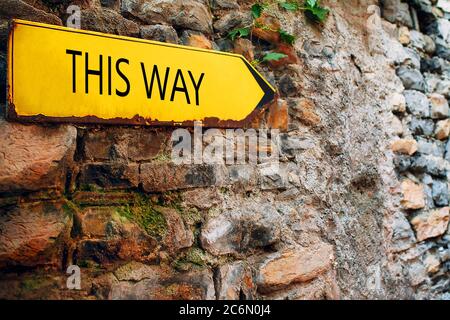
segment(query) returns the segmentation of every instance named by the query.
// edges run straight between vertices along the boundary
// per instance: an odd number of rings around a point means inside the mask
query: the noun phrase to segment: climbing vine
[[[329,13],[329,9],[320,6],[320,0],[304,0],[302,4],[298,1],[283,1],[277,0],[275,1],[261,1],[252,5],[251,10],[252,21],[251,25],[245,27],[237,28],[229,32],[228,37],[233,41],[237,38],[251,37],[253,28],[256,28],[267,31],[271,31],[279,34],[279,38],[282,42],[292,46],[296,40],[295,36],[286,31],[281,28],[276,29],[261,22],[260,18],[265,14],[272,16],[271,12],[277,9],[289,11],[291,12],[304,11],[306,16],[316,23],[322,23],[326,20]],[[277,61],[286,57],[288,55],[277,52],[270,52],[265,54],[261,61],[257,60],[252,61],[253,66],[262,62]]]

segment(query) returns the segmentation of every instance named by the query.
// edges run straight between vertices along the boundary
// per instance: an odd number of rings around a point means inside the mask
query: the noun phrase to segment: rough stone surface
[[[435,119],[440,119],[447,118],[449,115],[449,106],[447,101],[445,97],[439,94],[431,94],[429,98],[431,106],[431,117]]]
[[[124,266],[115,272],[118,281],[113,280],[106,298],[114,300],[120,300],[124,299],[131,300],[174,300],[213,299],[215,295],[212,274],[207,269],[188,273],[175,273],[171,270],[165,267],[144,265],[136,263],[131,263]]]
[[[235,262],[221,266],[217,272],[217,282],[216,287],[218,288],[216,297],[220,300],[238,300],[242,298],[249,300],[254,299],[256,286],[253,281],[251,270],[247,264],[241,261]]]
[[[176,253],[178,250],[191,247],[194,242],[194,236],[192,232],[185,224],[182,218],[178,212],[174,209],[170,208],[157,207],[156,209],[163,214],[167,225],[167,230],[166,235],[163,241],[164,245],[168,248],[167,250],[171,253]]]
[[[310,281],[330,269],[334,260],[333,247],[327,244],[321,243],[310,247],[302,248],[297,248],[268,256],[262,263],[259,269],[257,280],[258,290],[265,290],[270,291],[280,289],[293,283]]]
[[[280,237],[280,221],[278,213],[271,206],[265,206],[259,209],[253,208],[240,209],[223,213],[218,216],[208,220],[202,230],[200,240],[203,248],[215,255],[220,255],[233,254],[237,255],[249,252],[251,250],[260,247],[267,247],[279,241]]]
[[[71,209],[67,208],[65,203],[56,201],[45,204],[24,204],[14,208],[8,212],[1,212],[0,217],[0,264],[3,268],[7,266],[23,266],[32,267],[40,265],[55,267],[62,267],[62,255],[64,248],[64,240],[69,237],[73,213]]]
[[[411,222],[415,229],[418,241],[422,241],[426,239],[436,237],[441,235],[445,233],[447,229],[449,220],[450,219],[448,206],[435,211],[427,212],[420,214],[412,219]]]
[[[81,19],[82,23],[81,25],[83,29],[113,34],[123,35],[127,36],[138,37],[140,30],[139,25],[134,22],[124,18],[119,14],[113,10],[109,9],[105,9],[101,10],[93,8],[94,9],[87,9],[81,11]]]
[[[219,19],[214,23],[214,28],[217,32],[224,33],[231,31],[233,29],[247,26],[247,25],[251,24],[251,17],[248,13],[244,13],[237,11],[232,11]]]
[[[403,196],[401,203],[405,209],[417,209],[424,208],[425,206],[424,194],[423,185],[417,184],[410,180],[406,179],[401,183],[401,187]]]
[[[210,13],[207,8],[203,3],[192,0],[183,1],[155,0],[148,1],[138,0],[123,0],[121,10],[126,14],[137,18],[148,24],[172,24],[174,27],[194,30],[206,33],[211,33],[212,29],[212,18]]]
[[[140,175],[144,190],[148,192],[157,191],[159,192],[180,189],[185,189],[197,187],[202,187],[220,185],[223,179],[215,173],[220,169],[213,165],[175,165],[171,163],[156,163],[154,164],[142,164],[140,168]]]
[[[0,139],[3,145],[0,155],[0,192],[15,192],[25,190],[54,189],[63,190],[65,181],[65,168],[71,162],[75,148],[76,136],[76,129],[71,126],[62,126],[54,128],[49,128],[11,123],[4,121],[0,121]]]
[[[406,105],[409,112],[416,116],[421,117],[429,117],[430,115],[430,107],[429,102],[426,96],[422,93],[418,91],[414,90],[405,90],[404,94],[406,101]]]
[[[391,148],[393,152],[401,153],[410,155],[414,154],[417,150],[418,149],[416,140],[410,139],[399,139],[395,141],[391,144]]]
[[[173,27],[164,25],[148,25],[146,26],[141,26],[140,31],[140,36],[145,39],[171,43],[178,44],[178,36],[175,29]]]
[[[403,84],[405,88],[411,90],[415,90],[423,92],[425,92],[425,82],[423,77],[420,71],[406,67],[399,67],[401,68],[397,69],[397,74],[402,81]]]
[[[444,120],[442,120],[437,122],[435,130],[435,135],[437,139],[442,140],[447,139],[450,133],[450,120],[448,119]]]
[[[5,0],[0,3],[0,18],[6,18],[13,17],[15,18],[33,21],[51,24],[58,25],[62,25],[61,19],[55,15],[36,8],[29,4],[25,1],[19,0]]]

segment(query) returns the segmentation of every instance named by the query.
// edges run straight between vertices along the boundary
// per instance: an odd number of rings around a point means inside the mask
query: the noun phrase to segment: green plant
[[[255,19],[259,18],[264,10],[265,10],[266,7],[267,6],[259,3],[255,3],[251,8],[251,12],[253,19]]]
[[[308,16],[314,20],[320,22],[324,22],[326,19],[328,15],[329,11],[329,9],[320,6],[320,0],[305,0],[305,4],[304,2],[305,7],[303,9]]]
[[[280,2],[279,5],[282,8],[288,11],[295,11],[299,10],[300,6],[299,6],[298,2],[291,1],[287,1],[285,2]]]
[[[233,30],[229,32],[228,37],[229,35],[230,39],[234,41],[238,36],[239,38],[248,36],[250,33],[250,29],[249,27],[245,27],[243,28],[238,28]]]
[[[264,62],[273,61],[277,61],[283,58],[287,57],[287,55],[282,53],[275,52],[271,52],[266,54],[265,54],[262,60]]]
[[[254,67],[258,66],[260,63],[261,62],[257,59],[255,59],[251,61],[250,64]]]
[[[290,34],[284,30],[280,29],[278,31],[280,35],[281,40],[286,43],[290,45],[293,45],[296,39],[295,36],[294,36]]]

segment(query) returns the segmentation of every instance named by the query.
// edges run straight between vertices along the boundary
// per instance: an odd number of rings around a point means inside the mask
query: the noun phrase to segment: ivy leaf
[[[235,29],[229,32],[228,37],[229,35],[230,39],[234,41],[236,38],[237,37],[245,37],[249,35],[250,33],[250,29],[248,28],[237,28],[239,29]]]
[[[264,9],[263,5],[256,3],[251,8],[251,13],[253,18],[256,19],[260,17]]]
[[[283,8],[288,11],[297,11],[299,8],[299,6],[297,2],[281,2],[280,5]]]
[[[270,52],[265,55],[262,60],[263,62],[272,61],[277,61],[283,58],[287,57],[287,55],[285,54],[274,52]]]
[[[305,8],[304,8],[307,15],[309,16],[314,20],[321,22],[325,21],[329,12],[329,9],[321,7],[318,0],[305,0]]]
[[[296,39],[294,38],[296,37],[290,34],[284,30],[281,29],[278,31],[280,35],[282,41],[288,44],[293,45]]]

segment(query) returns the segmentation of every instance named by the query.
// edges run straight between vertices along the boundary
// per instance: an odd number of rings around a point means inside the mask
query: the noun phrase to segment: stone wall
[[[439,298],[448,297],[448,201],[445,141],[449,135],[448,112],[448,15],[440,3],[361,0],[321,2],[331,10],[323,26],[308,20],[302,12],[291,13],[276,7],[264,23],[283,28],[297,38],[291,47],[266,30],[253,30],[251,39],[230,39],[227,32],[251,23],[250,8],[254,1],[216,0],[188,0],[166,1],[139,0],[1,0],[0,7],[0,82],[4,83],[7,24],[11,17],[64,25],[68,3],[81,6],[81,28],[238,53],[252,60],[275,48],[288,56],[278,62],[258,65],[258,70],[278,89],[279,99],[252,124],[258,128],[281,127],[281,171],[272,175],[261,174],[266,165],[176,165],[170,162],[172,128],[160,128],[22,124],[0,121],[0,298],[162,299],[372,299]],[[66,289],[66,267],[75,264],[81,267],[81,290]],[[0,87],[0,97],[5,97],[5,87]],[[418,27],[429,37],[413,30]]]
[[[401,205],[405,213],[396,220],[396,258],[408,264],[414,287],[418,297],[427,297],[430,292],[446,294],[447,299],[450,285],[449,271],[450,235],[448,231],[449,209],[448,168],[450,159],[448,138],[450,130],[449,109],[448,100],[450,96],[450,5],[448,1],[416,1],[405,3],[398,1],[384,1],[383,13],[385,19],[397,25],[396,31],[398,40],[401,44],[393,47],[391,53],[396,66],[396,73],[401,80],[405,90],[392,96],[393,117],[391,127],[398,137],[393,140],[391,148],[395,155],[396,172],[401,184],[398,191],[402,193]]]

